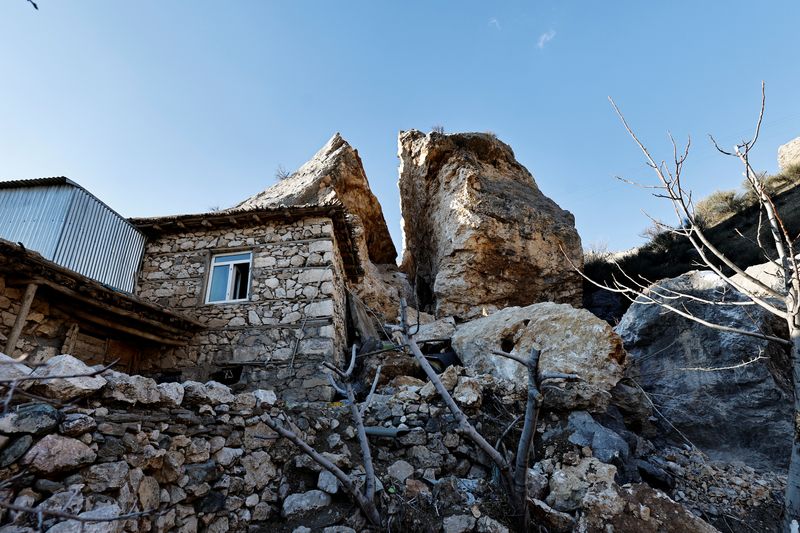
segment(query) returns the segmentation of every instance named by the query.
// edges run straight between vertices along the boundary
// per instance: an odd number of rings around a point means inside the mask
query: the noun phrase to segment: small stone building
[[[249,388],[273,388],[287,401],[330,400],[333,393],[319,367],[324,360],[340,363],[347,343],[346,312],[346,279],[355,280],[361,275],[351,224],[342,205],[243,209],[210,213],[130,220],[148,238],[135,292],[138,297],[200,322],[204,326],[184,346],[161,346],[142,358],[142,373],[159,374],[166,378],[205,380],[212,379]]]

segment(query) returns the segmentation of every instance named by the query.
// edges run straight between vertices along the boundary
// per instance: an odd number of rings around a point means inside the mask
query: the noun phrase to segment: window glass
[[[228,287],[228,277],[229,265],[223,265],[221,266],[214,266],[210,282],[211,284],[209,292],[208,301],[211,302],[225,301]]]
[[[250,261],[251,257],[250,251],[245,253],[224,255],[214,257],[213,262],[216,264],[232,262],[243,261]]]

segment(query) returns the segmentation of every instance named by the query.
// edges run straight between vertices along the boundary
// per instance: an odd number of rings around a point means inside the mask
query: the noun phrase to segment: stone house
[[[138,297],[192,318],[204,326],[184,346],[159,346],[143,358],[142,373],[180,374],[179,379],[215,380],[281,391],[285,400],[331,400],[331,389],[318,368],[323,361],[341,362],[347,340],[346,313],[347,305],[346,280],[357,281],[361,271],[350,225],[344,207],[337,205],[245,209],[211,213],[131,220],[148,238],[135,290]]]
[[[117,362],[125,371],[151,375],[162,380],[214,379],[246,388],[272,388],[289,401],[331,400],[332,392],[319,368],[323,361],[340,362],[347,343],[347,282],[356,282],[362,273],[352,220],[340,203],[283,207],[257,207],[198,214],[125,220],[74,182],[62,178],[0,183],[0,266],[0,348],[12,355],[28,354],[30,362],[41,362],[58,353],[72,353],[93,364]]]

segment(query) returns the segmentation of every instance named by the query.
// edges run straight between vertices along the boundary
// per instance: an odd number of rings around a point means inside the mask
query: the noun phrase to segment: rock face
[[[778,160],[779,170],[783,171],[794,165],[800,164],[800,137],[798,137],[779,147],[778,152]]]
[[[421,305],[441,316],[450,315],[462,318],[471,318],[503,307],[549,301],[581,304],[582,280],[564,258],[561,247],[577,266],[582,266],[582,248],[572,215],[541,193],[529,171],[515,160],[512,149],[489,133],[466,133],[449,135],[411,130],[399,134],[400,177],[399,182],[403,218],[404,244],[403,269],[415,283]]]
[[[535,344],[541,351],[539,367],[542,372],[577,373],[583,380],[566,384],[562,389],[547,388],[545,402],[553,408],[568,409],[586,409],[597,412],[603,411],[608,404],[611,390],[622,377],[626,355],[620,339],[606,323],[584,310],[575,309],[568,305],[547,302],[523,307],[510,307],[488,316],[459,325],[453,337],[452,344],[465,366],[490,374],[499,379],[513,383],[520,392],[527,390],[527,371],[520,363],[491,354],[496,349],[526,357]]]
[[[712,329],[652,305],[633,304],[623,317],[616,330],[622,338],[632,361],[631,373],[651,396],[665,417],[696,445],[718,460],[740,460],[756,468],[783,469],[788,464],[792,430],[792,417],[789,368],[786,351],[778,344],[748,336]],[[670,301],[672,306],[685,307],[698,317],[709,322],[779,336],[783,335],[782,321],[756,306],[712,306],[686,299]],[[744,301],[745,297],[729,288],[713,272],[693,271],[672,279],[661,281],[658,286],[709,300]],[[731,366],[728,370],[707,371]],[[758,359],[748,365],[742,363]]]
[[[311,159],[289,177],[238,204],[234,209],[241,209],[287,205],[320,204],[329,203],[337,199],[347,207],[348,211],[358,216],[365,230],[364,236],[371,261],[380,264],[394,263],[397,253],[390,236],[379,202],[371,191],[358,152],[337,133]]]
[[[395,320],[400,297],[406,290],[407,282],[404,275],[399,273],[395,263],[397,254],[386,224],[380,204],[371,190],[358,152],[337,133],[306,163],[289,177],[237,205],[234,209],[329,203],[339,200],[354,216],[355,239],[364,274],[360,282],[353,288],[365,303],[391,321]]]

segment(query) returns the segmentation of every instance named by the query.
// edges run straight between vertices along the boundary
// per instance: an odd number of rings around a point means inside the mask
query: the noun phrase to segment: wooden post
[[[4,351],[6,354],[13,357],[13,352],[20,335],[27,319],[38,285],[34,283],[30,283],[26,287],[18,314],[13,327],[7,339]]]

